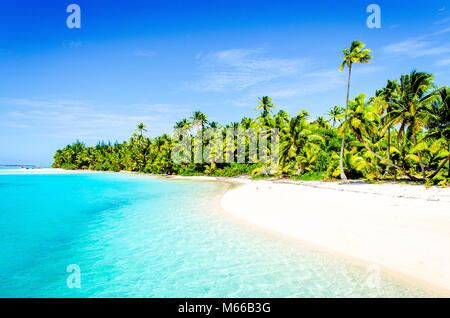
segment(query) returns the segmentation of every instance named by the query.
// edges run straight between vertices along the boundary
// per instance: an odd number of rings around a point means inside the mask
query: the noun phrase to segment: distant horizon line
[[[25,164],[0,164],[0,167],[41,167],[52,166],[50,165],[41,165]]]

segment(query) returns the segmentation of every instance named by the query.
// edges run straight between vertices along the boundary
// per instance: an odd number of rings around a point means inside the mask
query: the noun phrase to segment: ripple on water
[[[282,239],[236,221],[222,212],[212,200],[226,186],[220,183],[164,180],[143,176],[116,174],[82,174],[78,175],[0,175],[0,183],[10,185],[0,187],[0,248],[5,256],[0,259],[0,297],[251,297],[352,297],[357,296],[380,297],[433,296],[432,292],[411,282],[400,280],[382,272],[379,285],[368,284],[366,269],[353,266],[343,260],[292,241]],[[68,264],[78,264],[81,269],[82,289],[69,289],[66,284]]]

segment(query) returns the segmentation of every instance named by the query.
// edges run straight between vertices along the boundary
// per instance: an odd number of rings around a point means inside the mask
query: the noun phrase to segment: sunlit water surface
[[[0,175],[0,297],[268,297],[415,296],[434,296],[431,292],[410,282],[394,278],[382,272],[380,284],[376,269],[354,266],[334,256],[311,249],[300,242],[290,241],[237,221],[219,209],[217,197],[227,188],[223,183],[165,180],[147,176],[103,173],[99,174],[55,175]],[[77,264],[81,271],[81,288],[69,288],[67,268],[70,264]]]

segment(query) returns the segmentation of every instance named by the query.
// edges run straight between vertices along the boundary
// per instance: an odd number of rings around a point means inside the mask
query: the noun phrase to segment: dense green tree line
[[[367,98],[363,93],[352,100],[348,98],[345,107],[333,106],[326,116],[311,121],[307,111],[300,111],[295,117],[282,110],[277,111],[269,96],[260,97],[257,108],[262,111],[256,119],[244,117],[240,121],[223,126],[216,122],[210,122],[204,113],[196,111],[191,118],[185,118],[176,123],[174,128],[206,133],[211,127],[223,135],[224,157],[237,155],[238,137],[231,144],[225,144],[227,129],[253,129],[257,131],[278,129],[279,151],[278,170],[270,174],[303,179],[340,179],[397,180],[401,179],[446,185],[450,180],[450,89],[446,87],[435,87],[433,74],[414,71],[397,79],[388,81],[386,86],[376,91],[373,97]],[[56,152],[52,166],[69,169],[87,169],[107,171],[134,171],[159,174],[206,175],[227,176],[246,174],[261,175],[267,173],[260,158],[251,158],[248,139],[244,139],[245,163],[227,163],[203,157],[204,161],[196,163],[174,162],[171,158],[172,149],[181,144],[181,138],[165,134],[154,138],[144,137],[145,125],[139,124],[135,132],[127,142],[111,144],[100,143],[94,147],[87,147],[79,141]],[[354,63],[367,63],[371,61],[370,50],[364,49],[364,44],[356,41],[344,53],[344,60],[340,68],[348,67],[349,73],[347,92],[349,97],[351,69]],[[216,141],[214,137],[202,141],[200,152]],[[218,156],[214,151],[208,156]],[[271,151],[270,141],[267,150]],[[194,145],[190,151],[195,151]]]

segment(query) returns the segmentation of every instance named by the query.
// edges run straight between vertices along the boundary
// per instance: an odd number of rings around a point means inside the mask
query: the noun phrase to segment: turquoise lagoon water
[[[39,168],[37,167],[35,166],[28,166],[24,165],[26,166],[0,166],[0,170],[13,170],[26,168],[31,169]],[[41,167],[46,169],[51,169],[50,167]],[[39,169],[40,168],[41,168],[40,166]]]
[[[280,236],[269,234],[232,218],[220,209],[216,199],[227,187],[223,183],[167,180],[138,175],[100,173],[96,174],[56,175],[0,175],[0,297],[271,297],[432,296],[431,292],[410,282],[396,279],[381,272],[381,283],[377,285],[370,282],[366,268],[353,266],[338,258],[309,248],[299,242],[286,240]],[[77,263],[81,272],[81,288],[69,288],[67,284],[67,266]]]

